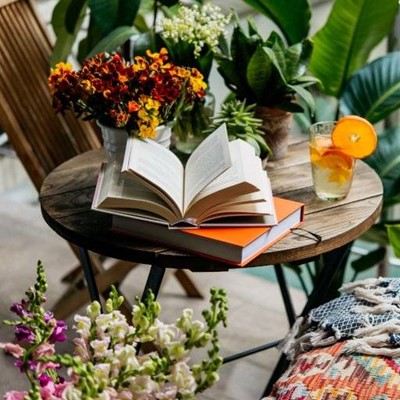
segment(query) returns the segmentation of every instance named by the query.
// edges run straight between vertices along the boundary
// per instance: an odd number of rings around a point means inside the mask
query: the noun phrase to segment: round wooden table
[[[289,324],[293,323],[296,317],[284,277],[281,264],[291,262],[298,262],[321,256],[323,267],[318,276],[313,290],[303,310],[303,315],[325,300],[336,274],[344,267],[352,242],[371,227],[380,214],[383,189],[380,179],[375,172],[362,161],[357,161],[353,183],[349,195],[343,200],[335,202],[328,202],[318,199],[313,191],[308,146],[306,142],[291,144],[287,157],[283,160],[267,163],[267,169],[271,182],[274,195],[299,201],[305,204],[304,230],[293,231],[251,262],[246,267],[274,265],[284,302]],[[90,210],[100,165],[106,159],[102,150],[94,150],[78,156],[64,163],[54,170],[45,180],[40,192],[40,200],[43,217],[51,228],[66,240],[75,244],[81,249],[82,262],[88,287],[92,300],[99,300],[99,295],[87,251],[89,250],[111,257],[151,265],[149,276],[144,289],[143,297],[151,290],[157,295],[166,268],[185,268],[194,271],[221,271],[241,267],[236,267],[165,247],[119,233],[111,231],[111,215]],[[225,363],[277,345],[277,341],[224,358]],[[282,357],[271,379],[270,385],[284,369],[285,362]],[[318,241],[309,232],[319,235],[322,239]]]
[[[304,260],[335,250],[354,240],[371,227],[380,213],[383,191],[381,181],[375,172],[362,161],[357,161],[353,183],[350,193],[344,200],[333,202],[320,201],[313,192],[307,143],[303,142],[291,145],[288,156],[283,160],[267,163],[267,169],[272,185],[273,195],[304,202],[305,206],[305,216],[302,228],[321,236],[322,240],[318,243],[313,236],[301,231],[291,233],[252,261],[247,267],[262,266]],[[235,267],[151,243],[111,231],[111,215],[90,210],[100,165],[105,159],[103,150],[94,150],[78,156],[62,164],[47,176],[40,191],[40,200],[43,216],[50,227],[66,240],[79,246],[110,257],[149,264],[157,264],[167,268],[185,268],[195,271],[227,270]]]

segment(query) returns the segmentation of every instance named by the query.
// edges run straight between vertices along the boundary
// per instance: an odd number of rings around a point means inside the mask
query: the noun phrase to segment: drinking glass
[[[338,148],[333,145],[331,135],[333,129],[336,123],[335,121],[325,121],[312,124],[309,129],[309,138],[311,166],[314,190],[317,196],[323,200],[333,201],[342,199],[346,197],[350,189],[352,181],[355,162],[354,158],[345,154]]]

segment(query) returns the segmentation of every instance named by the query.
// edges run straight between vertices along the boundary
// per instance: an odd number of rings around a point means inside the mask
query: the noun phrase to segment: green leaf
[[[98,27],[94,20],[90,19],[86,38],[82,39],[79,44],[78,49],[78,53],[77,57],[79,62],[82,63],[87,57],[90,52],[104,37],[104,33]]]
[[[73,33],[69,33],[66,27],[66,15],[70,4],[70,0],[60,0],[56,5],[52,13],[51,24],[56,36],[56,40],[51,57],[50,63],[53,67],[58,61],[66,61],[71,54],[74,43],[83,21],[86,9],[86,7],[82,9],[78,19],[75,21],[75,29]]]
[[[73,34],[75,31],[80,19],[85,12],[87,7],[87,0],[71,0],[66,12],[65,17],[65,28],[68,33]]]
[[[271,77],[272,71],[272,63],[271,59],[264,50],[262,47],[258,47],[251,58],[247,67],[246,76],[248,84],[258,99],[262,99],[265,93],[266,88]]]
[[[116,49],[123,44],[134,35],[138,33],[138,31],[135,27],[131,26],[123,26],[117,28],[108,35],[103,39],[87,54],[86,58],[90,58],[98,53],[103,52],[112,52],[116,50]]]
[[[373,48],[391,31],[398,8],[398,0],[373,1],[367,0],[336,0],[326,23],[314,36],[314,47],[309,68],[310,72],[321,80],[324,87],[324,93],[339,98],[345,83],[352,74],[366,63]]]
[[[392,112],[400,107],[400,52],[392,52],[368,64],[356,72],[349,80],[346,85],[340,100],[340,114],[345,115],[353,114],[361,116],[367,119],[373,124],[382,120]]]
[[[367,254],[362,256],[355,260],[351,262],[351,266],[354,271],[358,273],[365,271],[375,266],[385,258],[386,252],[386,247],[380,247],[371,251]]]
[[[289,85],[290,88],[306,103],[311,113],[314,114],[315,110],[315,102],[313,97],[309,91],[303,87],[302,86],[294,85]]]
[[[133,55],[136,56],[140,55],[141,56],[145,55],[146,50],[150,50],[154,52],[161,47],[160,42],[161,40],[158,35],[156,36],[152,30],[139,34],[132,39],[133,47]],[[164,47],[166,45],[163,43]]]
[[[387,230],[390,242],[393,248],[395,256],[399,258],[400,258],[400,224],[395,224],[397,225],[387,225]]]
[[[384,205],[387,206],[394,204],[400,201],[400,132],[400,128],[395,128],[385,132],[378,137],[378,146],[374,153],[369,157],[365,159],[365,162],[373,168],[378,174],[382,181],[384,189]]]
[[[106,35],[113,31],[116,28],[120,26],[132,26],[140,6],[140,0],[87,0],[91,11],[91,16],[100,30]]]
[[[273,21],[280,29],[289,44],[298,43],[307,37],[310,28],[311,10],[310,5],[308,0],[243,0],[248,4],[261,13]]]
[[[311,57],[313,46],[311,40],[305,40],[305,41],[291,46],[286,50],[285,55],[285,59],[286,67],[285,74],[286,78],[289,82],[298,78],[305,74]]]

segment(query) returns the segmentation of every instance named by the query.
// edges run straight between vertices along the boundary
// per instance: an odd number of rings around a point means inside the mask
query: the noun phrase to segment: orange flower
[[[205,83],[202,76],[197,70],[175,65],[168,61],[168,53],[166,49],[161,49],[159,53],[147,51],[145,56],[136,56],[133,64],[124,60],[120,55],[103,53],[98,54],[91,59],[85,60],[80,70],[74,71],[70,63],[60,63],[50,72],[49,83],[54,107],[57,113],[69,109],[75,111],[77,116],[87,119],[98,119],[102,124],[117,127],[123,127],[130,131],[136,129],[141,137],[153,137],[158,125],[171,121],[180,113],[183,108],[187,109],[204,96]]]

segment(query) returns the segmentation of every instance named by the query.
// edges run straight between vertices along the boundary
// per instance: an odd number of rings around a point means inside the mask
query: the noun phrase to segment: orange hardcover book
[[[270,227],[238,227],[208,228],[172,230],[165,226],[131,218],[124,215],[112,215],[112,229],[116,231],[186,251],[238,266],[244,266],[290,232],[290,230],[297,227],[303,222],[304,214],[304,204],[295,201],[274,197],[274,201],[278,224]]]

